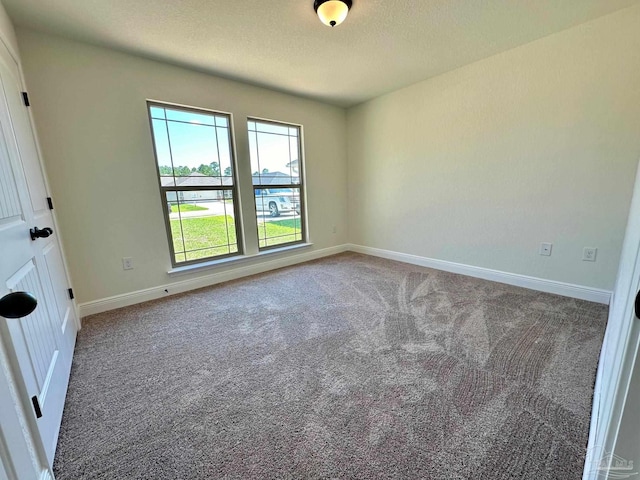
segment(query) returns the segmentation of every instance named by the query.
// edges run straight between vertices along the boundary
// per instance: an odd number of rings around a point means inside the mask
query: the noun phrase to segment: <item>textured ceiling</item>
[[[345,23],[332,29],[322,24],[313,12],[313,0],[193,0],[171,1],[147,0],[2,0],[12,19],[18,25],[185,66],[202,71],[344,106],[350,106],[393,90],[439,74],[640,2],[636,0],[355,0]]]

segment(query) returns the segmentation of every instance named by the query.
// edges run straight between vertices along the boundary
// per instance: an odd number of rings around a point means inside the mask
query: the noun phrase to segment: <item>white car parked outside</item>
[[[296,214],[300,214],[300,206],[299,199],[294,197],[292,189],[277,189],[273,190],[265,189],[256,189],[255,194],[256,210],[264,212],[268,211],[271,217],[276,217],[283,213],[295,212]]]

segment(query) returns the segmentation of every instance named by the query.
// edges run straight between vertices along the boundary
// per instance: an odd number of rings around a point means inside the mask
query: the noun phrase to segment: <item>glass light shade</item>
[[[342,0],[330,0],[321,4],[317,9],[318,16],[323,23],[328,26],[333,26],[340,25],[346,18],[348,14],[349,8]]]

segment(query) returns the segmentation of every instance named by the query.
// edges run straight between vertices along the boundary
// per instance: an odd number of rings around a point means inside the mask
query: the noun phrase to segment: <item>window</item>
[[[241,247],[237,205],[237,189],[231,137],[231,117],[227,114],[191,108],[178,107],[148,101],[148,106],[163,207],[173,266],[200,262],[206,259],[225,257],[241,253]]]
[[[237,181],[235,156],[232,139],[232,119],[230,114],[192,107],[183,107],[149,100],[147,103],[159,183],[172,263],[176,267],[242,254],[242,235],[246,233],[239,212],[238,194],[244,189],[248,196],[253,189],[256,210],[258,250],[262,250],[305,242],[304,192],[302,156],[302,131],[300,126],[250,118],[247,123],[249,147],[252,182]]]
[[[300,127],[292,125],[254,119],[249,119],[248,124],[250,155],[258,229],[259,250],[291,244],[304,242],[303,185]]]

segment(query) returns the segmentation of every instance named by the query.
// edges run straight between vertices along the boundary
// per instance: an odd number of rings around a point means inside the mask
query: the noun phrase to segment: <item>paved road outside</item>
[[[179,214],[175,206],[170,214],[170,220],[178,219],[181,215],[182,218],[207,217],[210,216],[227,215],[234,217],[233,205],[230,203],[225,203],[221,201],[215,201],[211,202],[197,202],[193,203],[185,202],[185,204],[194,204],[207,210],[190,211]],[[284,218],[291,218],[296,216],[293,212],[289,213],[283,213],[278,217],[271,217],[268,212],[259,212],[258,217],[258,222],[268,222],[280,220]]]

